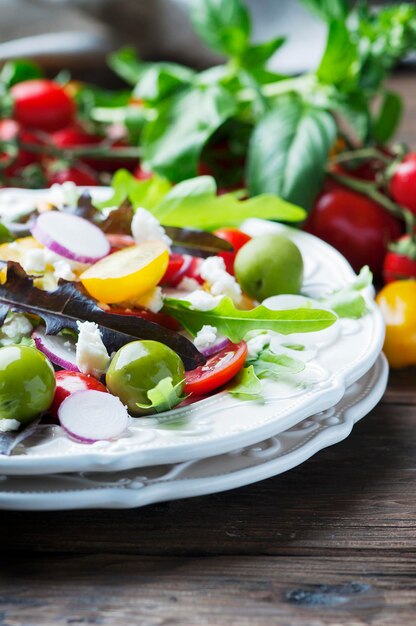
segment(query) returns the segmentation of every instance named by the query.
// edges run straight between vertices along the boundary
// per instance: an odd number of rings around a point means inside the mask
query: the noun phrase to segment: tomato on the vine
[[[406,279],[416,279],[416,245],[411,243],[409,235],[405,235],[396,242],[392,249],[388,251],[384,260],[383,269],[383,277],[386,284],[394,281]]]
[[[393,199],[399,204],[409,209],[412,213],[416,214],[416,153],[409,153],[403,160],[402,162],[395,166],[394,171],[390,180],[390,192]]]
[[[225,251],[217,254],[224,260],[227,272],[234,275],[234,263],[237,252],[252,238],[250,236],[238,229],[225,227],[214,231],[215,235],[231,244],[233,248],[232,252]]]
[[[243,367],[248,353],[247,345],[243,340],[237,344],[231,343],[218,353],[207,359],[205,364],[185,373],[185,394],[204,395],[222,386],[231,380]]]
[[[202,262],[202,259],[198,257],[194,257],[190,255],[184,255],[177,253],[171,253],[169,256],[169,261],[167,269],[161,281],[161,284],[171,287],[175,287],[185,278],[191,278],[197,281],[198,283],[203,284],[204,280],[200,277],[199,269]]]
[[[13,115],[14,119],[26,127],[42,130],[46,132],[52,132],[68,126],[73,120],[75,113],[75,106],[74,102],[67,94],[62,86],[53,81],[45,79],[35,79],[18,83],[12,86],[10,92],[13,99]]]
[[[319,237],[339,250],[347,259],[357,273],[365,265],[369,265],[376,277],[381,277],[384,257],[389,243],[402,235],[402,226],[400,222],[374,201],[357,192],[332,183],[318,198],[305,224],[305,230]]]
[[[99,185],[98,174],[84,164],[78,162],[78,164],[58,166],[58,164],[49,171],[47,175],[48,185],[59,184],[70,181],[80,186],[94,186]]]

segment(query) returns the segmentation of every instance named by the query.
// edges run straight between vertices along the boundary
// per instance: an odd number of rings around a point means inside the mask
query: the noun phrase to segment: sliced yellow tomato
[[[87,291],[98,301],[109,304],[118,303],[135,298],[149,291],[157,285],[165,273],[169,259],[169,254],[166,245],[160,241],[152,241],[132,246],[113,253],[93,265],[80,275],[80,279]]]
[[[28,250],[36,248],[42,248],[43,246],[36,241],[33,237],[29,236],[28,237],[20,238],[13,242],[1,244],[0,247],[0,261],[13,261],[18,263],[22,262],[24,254]]]

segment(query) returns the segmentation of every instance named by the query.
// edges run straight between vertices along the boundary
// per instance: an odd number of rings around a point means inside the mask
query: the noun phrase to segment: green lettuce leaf
[[[215,308],[209,311],[203,311],[193,310],[190,303],[181,299],[166,298],[165,302],[164,311],[180,321],[184,328],[194,335],[205,325],[211,325],[217,328],[218,332],[224,335],[234,342],[238,342],[242,340],[248,331],[260,329],[266,329],[285,334],[304,332],[311,332],[324,329],[332,325],[336,320],[336,316],[329,311],[307,308],[291,310],[273,311],[261,305],[251,310],[238,310],[229,297],[224,297]]]
[[[253,365],[256,374],[260,379],[265,378],[271,378],[278,379],[283,375],[299,373],[305,369],[305,365],[303,361],[290,357],[284,354],[276,354],[266,347],[258,356],[256,359],[248,361]]]
[[[254,400],[261,401],[263,400],[262,391],[262,383],[255,373],[253,365],[248,365],[250,366],[242,368],[238,374],[234,378],[231,385],[227,389],[228,392],[242,400]]]
[[[172,409],[187,397],[183,394],[184,381],[181,381],[174,386],[172,377],[166,377],[158,382],[156,386],[148,391],[147,395],[149,399],[149,403],[145,404],[137,403],[137,406],[142,409],[153,410],[159,413]]]
[[[372,283],[373,276],[368,266],[364,266],[361,270],[356,279],[349,285],[320,300],[323,305],[336,312],[340,318],[347,318],[358,319],[364,316],[367,312],[367,307],[365,299],[360,292],[370,286]]]

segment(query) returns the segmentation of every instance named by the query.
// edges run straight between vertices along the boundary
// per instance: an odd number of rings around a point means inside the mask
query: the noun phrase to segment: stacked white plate
[[[348,436],[355,422],[365,416],[380,400],[387,384],[388,366],[381,352],[384,336],[383,320],[373,300],[374,292],[370,287],[365,294],[369,312],[359,320],[342,319],[323,332],[290,336],[291,343],[301,343],[307,348],[301,353],[306,360],[306,367],[297,377],[296,385],[282,381],[265,383],[264,403],[238,400],[225,392],[159,416],[134,420],[126,435],[116,441],[85,445],[70,440],[58,426],[43,426],[16,448],[12,457],[0,456],[0,509],[39,510],[91,508],[97,507],[120,508],[136,507],[151,503],[217,492],[252,483],[284,472],[302,463],[322,448],[336,443]],[[330,246],[306,233],[260,220],[248,220],[243,229],[252,235],[274,231],[283,232],[292,238],[301,250],[305,263],[304,293],[315,298],[352,283],[355,275],[346,260]]]

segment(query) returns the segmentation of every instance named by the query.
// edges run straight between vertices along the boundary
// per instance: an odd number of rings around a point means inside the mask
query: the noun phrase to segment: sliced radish
[[[82,443],[92,443],[102,440],[111,440],[121,435],[127,428],[129,421],[129,416],[126,408],[122,403],[119,398],[108,393],[92,390],[86,390],[69,395],[62,403],[58,410],[58,416],[61,426],[67,433],[71,437]]]
[[[47,356],[51,362],[66,370],[78,372],[79,370],[76,364],[76,343],[67,336],[55,335],[47,335],[46,332],[45,327],[40,326],[32,333],[32,337],[35,342],[37,348]]]
[[[204,348],[199,348],[199,350],[203,355],[207,357],[211,356],[224,349],[228,347],[228,345],[232,343],[227,337],[219,337],[213,344],[208,347]]]
[[[50,211],[40,214],[31,230],[32,234],[39,242],[52,251],[68,259],[86,264],[93,264],[110,253],[110,245],[104,233],[95,225],[83,218],[71,214],[58,211]]]

